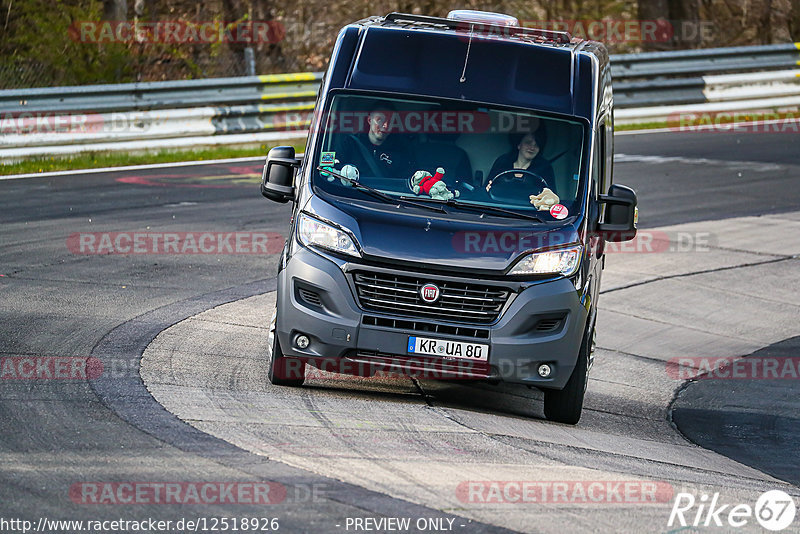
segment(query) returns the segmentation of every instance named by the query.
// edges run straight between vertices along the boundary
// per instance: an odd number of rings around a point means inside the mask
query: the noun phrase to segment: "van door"
[[[597,130],[592,148],[590,180],[588,235],[587,243],[589,260],[588,282],[592,284],[589,290],[592,300],[596,299],[599,291],[605,248],[605,242],[596,231],[600,207],[598,203],[598,195],[607,191],[609,169],[607,155],[608,150],[606,122],[603,118]]]

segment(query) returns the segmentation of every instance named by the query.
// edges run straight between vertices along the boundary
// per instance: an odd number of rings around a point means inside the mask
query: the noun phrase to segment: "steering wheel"
[[[525,169],[511,169],[500,173],[490,180],[486,187],[486,191],[492,200],[503,200],[496,197],[492,190],[494,188],[508,183],[520,179],[514,175],[520,174],[529,175],[534,183],[531,187],[534,188],[539,186],[539,192],[527,191],[523,191],[524,194],[518,198],[523,198],[527,201],[529,194],[538,194],[542,190],[548,186],[546,180],[538,174]],[[524,185],[528,188],[528,183]],[[525,177],[521,178],[525,181]]]

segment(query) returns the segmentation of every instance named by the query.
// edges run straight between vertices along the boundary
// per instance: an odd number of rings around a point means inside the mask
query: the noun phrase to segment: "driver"
[[[530,131],[523,134],[512,134],[510,138],[512,150],[496,159],[488,175],[489,181],[486,187],[487,191],[491,190],[493,194],[501,193],[504,197],[510,194],[538,194],[541,189],[541,182],[527,173],[508,173],[493,190],[493,180],[497,175],[506,171],[517,169],[526,170],[542,177],[551,188],[554,181],[554,175],[553,170],[549,162],[542,154],[547,140],[543,124],[534,131]]]
[[[390,102],[376,102],[370,109],[367,119],[367,133],[346,135],[338,157],[343,163],[355,165],[362,174],[400,178],[407,180],[411,174],[412,168],[409,146],[403,139],[390,131],[392,115],[398,112]]]

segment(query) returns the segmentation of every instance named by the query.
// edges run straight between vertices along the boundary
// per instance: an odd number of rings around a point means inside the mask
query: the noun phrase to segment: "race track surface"
[[[278,243],[288,230],[289,207],[266,202],[258,193],[259,161],[0,181],[2,234],[0,355],[9,365],[0,383],[0,517],[27,519],[119,519],[278,518],[284,532],[353,532],[356,518],[423,518],[424,532],[447,527],[460,532],[667,531],[672,499],[677,493],[720,494],[720,502],[753,504],[764,490],[781,489],[797,498],[797,380],[700,380],[686,384],[668,363],[682,357],[797,356],[800,234],[800,172],[795,135],[686,132],[617,136],[616,182],[634,187],[640,196],[640,228],[668,241],[660,251],[609,254],[600,303],[597,361],[590,381],[585,416],[577,428],[545,422],[539,393],[500,386],[400,380],[374,381],[317,375],[302,389],[275,388],[265,381],[265,328],[273,296]],[[80,235],[137,232],[266,232],[268,254],[90,253],[80,249]],[[616,481],[657,484],[657,503],[627,502],[483,502],[486,493],[463,491],[471,480],[500,484],[511,481],[584,483]],[[204,482],[270,484],[272,504],[248,504],[247,494],[219,504],[186,499],[185,488]],[[125,483],[181,485],[181,503],[92,501],[92,496]],[[11,376],[23,358],[89,361],[89,377]],[[760,531],[754,518],[740,530]],[[799,518],[786,531],[800,531]]]

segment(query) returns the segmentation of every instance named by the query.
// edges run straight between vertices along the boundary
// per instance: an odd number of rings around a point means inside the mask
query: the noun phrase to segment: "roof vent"
[[[520,27],[518,19],[513,16],[497,13],[473,10],[452,10],[447,14],[447,19],[465,22],[470,22],[480,24],[492,25],[510,27]]]

